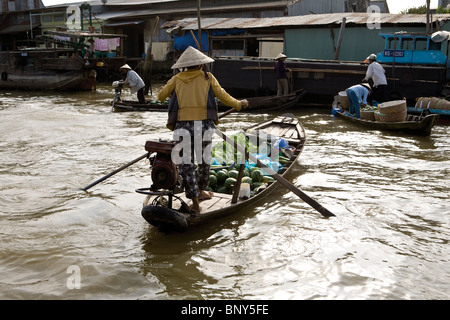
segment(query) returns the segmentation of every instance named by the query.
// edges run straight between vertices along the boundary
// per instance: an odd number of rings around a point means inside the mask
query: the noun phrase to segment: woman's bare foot
[[[199,204],[199,198],[193,198],[192,201],[192,205],[189,206],[190,212],[193,213],[199,213],[201,212],[201,208]]]
[[[210,191],[200,190],[201,195],[199,195],[201,196],[197,199],[201,201],[201,200],[205,200],[210,199],[213,197],[213,192]]]

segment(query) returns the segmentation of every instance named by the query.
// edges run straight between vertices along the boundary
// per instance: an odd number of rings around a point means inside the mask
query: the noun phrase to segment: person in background
[[[238,100],[229,95],[220,85],[218,81],[210,72],[206,72],[204,65],[215,61],[190,45],[183,53],[171,69],[181,69],[181,72],[172,77],[158,92],[157,99],[162,102],[170,96],[167,127],[174,131],[174,140],[180,144],[180,132],[188,132],[190,136],[190,159],[181,161],[178,167],[183,180],[186,197],[192,200],[191,212],[199,213],[201,209],[198,201],[211,198],[214,194],[205,191],[209,183],[209,172],[211,164],[211,150],[206,148],[212,144],[212,136],[205,135],[206,131],[210,132],[218,122],[218,111],[215,97],[225,104],[239,111],[244,107],[248,106],[248,100]],[[194,149],[195,141],[201,141],[201,154],[196,154]],[[198,164],[198,180],[195,171],[195,158]]]
[[[286,66],[285,61],[287,57],[287,56],[281,53],[274,59],[278,61],[275,67],[275,71],[277,83],[277,96],[288,95],[289,93],[288,74],[286,74],[290,71]]]
[[[382,103],[388,101],[388,88],[387,81],[384,68],[376,61],[378,57],[374,54],[372,54],[364,61],[370,63],[367,70],[366,75],[362,82],[364,83],[369,81],[371,78],[373,82],[373,92],[371,96],[372,100]]]
[[[360,118],[360,107],[367,105],[367,99],[372,90],[368,83],[364,83],[352,86],[346,90],[347,95],[349,102],[349,113],[357,116],[355,117]]]
[[[145,96],[144,92],[145,84],[141,77],[134,71],[132,69],[128,64],[126,64],[121,67],[120,66],[120,71],[126,78],[124,82],[124,85],[128,84],[130,86],[130,90],[132,94],[136,94],[140,104],[145,104]]]

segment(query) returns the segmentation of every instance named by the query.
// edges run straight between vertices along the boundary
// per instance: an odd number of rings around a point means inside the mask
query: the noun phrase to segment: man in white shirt
[[[126,64],[119,68],[122,74],[126,74],[126,78],[123,85],[127,84],[130,86],[130,90],[132,94],[133,94],[137,93],[137,97],[139,101],[139,103],[144,104],[145,104],[145,96],[144,92],[145,84],[141,77],[134,71],[132,69],[128,64]]]
[[[368,82],[369,79],[372,79],[373,83],[373,88],[372,99],[380,103],[388,101],[388,88],[387,81],[384,68],[376,61],[377,58],[375,54],[371,54],[366,60],[369,64],[365,77],[362,82]]]

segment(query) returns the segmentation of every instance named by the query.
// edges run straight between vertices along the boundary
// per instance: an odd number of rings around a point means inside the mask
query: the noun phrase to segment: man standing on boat
[[[281,53],[274,59],[279,61],[276,63],[275,69],[277,84],[277,96],[289,95],[288,73],[290,71],[286,66],[285,61],[287,57],[287,56]]]
[[[368,69],[367,70],[366,75],[362,82],[368,82],[369,79],[372,79],[373,83],[373,87],[372,100],[382,103],[388,101],[388,93],[387,95],[388,88],[387,81],[384,68],[376,61],[378,57],[374,54],[371,54],[365,61],[369,63]]]
[[[126,78],[123,85],[127,84],[130,86],[130,90],[132,94],[133,94],[137,93],[137,97],[139,101],[140,104],[145,104],[145,97],[144,92],[145,84],[141,77],[134,71],[132,69],[128,64],[126,64],[121,67],[120,68],[121,73],[126,76]]]
[[[360,107],[366,105],[367,105],[367,99],[372,90],[368,83],[364,83],[362,84],[354,85],[346,90],[347,95],[349,102],[349,113],[357,116],[355,117],[360,118]]]
[[[212,131],[218,121],[218,111],[215,97],[225,104],[239,111],[244,107],[248,106],[248,100],[238,100],[230,96],[220,85],[215,77],[204,69],[204,65],[215,61],[190,45],[183,53],[171,69],[181,69],[181,72],[171,78],[166,85],[160,88],[157,95],[158,100],[163,102],[170,96],[167,127],[174,131],[174,140],[179,142],[174,149],[179,153],[178,147],[183,145],[181,161],[172,161],[177,164],[183,180],[186,197],[192,200],[191,210],[195,213],[200,212],[199,200],[212,198],[212,193],[205,191],[209,183],[209,173],[211,162],[211,155],[207,155],[205,151],[211,153]],[[195,159],[198,164],[198,178],[196,178]],[[189,139],[188,148],[184,148],[186,144],[185,137]],[[189,154],[185,159],[185,152]]]

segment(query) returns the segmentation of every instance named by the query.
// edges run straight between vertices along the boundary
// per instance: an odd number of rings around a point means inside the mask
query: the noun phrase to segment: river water
[[[450,232],[449,185],[450,163],[449,126],[436,126],[429,138],[362,130],[333,117],[329,109],[299,107],[289,111],[299,118],[307,132],[307,144],[289,180],[338,217],[326,219],[292,193],[280,186],[268,197],[246,210],[182,234],[163,235],[154,230],[140,215],[143,196],[133,190],[150,186],[149,164],[142,160],[85,192],[80,189],[145,153],[145,140],[171,137],[171,132],[165,128],[166,114],[161,112],[113,113],[109,104],[114,92],[110,86],[99,85],[96,92],[66,93],[22,92],[0,92],[0,299],[212,299],[229,300],[380,299],[450,299]],[[279,114],[275,112],[259,114],[229,114],[218,127],[226,133],[233,133],[241,128]]]

